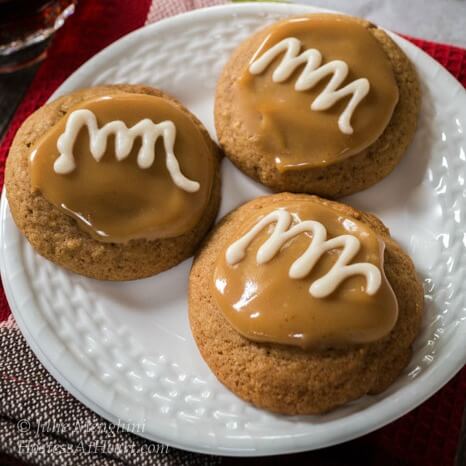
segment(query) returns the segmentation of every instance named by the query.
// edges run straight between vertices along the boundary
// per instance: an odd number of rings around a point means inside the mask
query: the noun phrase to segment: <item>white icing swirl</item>
[[[263,228],[272,223],[276,223],[273,232],[264,244],[257,251],[256,260],[258,264],[264,264],[271,260],[280,250],[285,243],[301,233],[308,232],[312,233],[311,243],[304,253],[292,264],[289,270],[289,278],[294,279],[300,279],[309,274],[320,258],[327,251],[338,248],[343,248],[336,262],[326,274],[312,283],[308,291],[314,298],[323,298],[330,295],[346,279],[355,275],[363,275],[366,279],[365,292],[369,295],[374,295],[381,285],[381,272],[376,266],[370,263],[357,263],[348,265],[358,252],[360,248],[360,240],[354,235],[341,235],[326,241],[327,229],[319,222],[311,220],[301,221],[290,228],[293,216],[285,209],[277,209],[264,217],[247,233],[228,247],[225,258],[229,265],[233,265],[239,262],[245,257],[246,249]]]
[[[117,120],[109,122],[99,129],[96,118],[93,112],[87,109],[80,109],[72,112],[68,117],[64,133],[59,136],[57,143],[57,148],[60,153],[54,164],[54,171],[59,174],[67,174],[72,172],[76,167],[73,151],[75,141],[81,129],[86,126],[89,133],[90,151],[96,162],[100,161],[106,151],[108,138],[111,134],[115,134],[115,155],[118,161],[125,159],[131,152],[136,138],[141,137],[142,143],[137,156],[137,164],[142,169],[146,169],[153,165],[155,157],[155,145],[158,138],[162,136],[166,155],[166,166],[175,185],[186,192],[197,192],[201,185],[197,182],[189,179],[182,174],[178,161],[174,153],[174,148],[176,133],[176,128],[173,122],[168,120],[155,124],[151,119],[143,119],[129,129],[123,121]]]
[[[296,91],[307,91],[328,75],[333,75],[325,88],[314,100],[311,105],[311,110],[317,111],[326,110],[331,107],[339,100],[349,95],[353,95],[339,118],[338,122],[339,130],[345,134],[353,134],[353,129],[350,122],[353,112],[370,90],[370,84],[367,78],[357,79],[338,89],[347,77],[349,69],[347,64],[341,60],[334,60],[321,66],[322,54],[316,49],[307,49],[299,54],[302,45],[300,39],[290,37],[282,40],[269,49],[251,63],[249,67],[249,72],[254,75],[261,74],[281,53],[285,52],[283,59],[273,72],[272,77],[273,82],[281,83],[287,80],[300,65],[305,65],[294,86]]]

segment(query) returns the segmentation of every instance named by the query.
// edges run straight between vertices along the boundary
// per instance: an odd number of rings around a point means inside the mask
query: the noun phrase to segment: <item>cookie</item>
[[[190,276],[189,293],[189,315],[192,332],[200,353],[219,381],[241,398],[260,408],[287,415],[324,413],[364,395],[380,393],[395,381],[410,360],[412,343],[419,331],[423,308],[423,291],[410,258],[390,236],[389,230],[374,215],[359,211],[347,205],[304,194],[281,193],[252,200],[229,214],[212,231],[195,257]]]
[[[190,256],[208,231],[216,216],[220,200],[219,151],[201,122],[176,100],[159,90],[141,85],[110,85],[79,90],[45,105],[26,120],[15,137],[7,161],[5,179],[8,200],[15,223],[36,251],[46,258],[76,273],[101,280],[132,280],[157,274],[174,266]]]
[[[325,197],[336,198],[366,189],[388,175],[400,161],[414,135],[420,106],[419,82],[413,65],[402,51],[386,33],[368,21],[343,15],[315,14],[284,20],[262,29],[243,42],[234,52],[222,72],[217,85],[215,103],[215,124],[219,142],[228,158],[247,175],[274,190],[317,194]]]

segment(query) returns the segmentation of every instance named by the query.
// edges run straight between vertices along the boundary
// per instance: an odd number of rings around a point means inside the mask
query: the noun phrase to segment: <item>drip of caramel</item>
[[[178,236],[191,230],[200,219],[210,198],[214,173],[212,150],[198,126],[172,102],[164,98],[148,95],[127,93],[86,101],[73,108],[38,141],[31,154],[30,165],[32,189],[40,191],[45,198],[63,212],[76,220],[80,228],[99,241],[120,243],[139,238],[152,239]],[[199,183],[199,189],[195,192],[188,192],[176,186],[166,166],[166,154],[163,137],[155,142],[155,160],[149,168],[139,168],[136,156],[141,146],[141,137],[136,138],[128,156],[119,162],[115,155],[115,139],[113,135],[108,138],[106,150],[100,161],[96,161],[90,150],[90,140],[88,128],[84,125],[80,130],[73,146],[75,168],[68,174],[59,174],[54,169],[54,164],[59,156],[57,145],[58,138],[64,133],[68,117],[74,110],[89,109],[96,117],[99,129],[111,121],[122,120],[128,128],[147,118],[157,124],[164,121],[172,121],[176,128],[174,152],[182,172],[186,177]]]
[[[233,93],[250,138],[256,141],[264,151],[272,155],[279,172],[326,166],[362,152],[378,139],[389,123],[398,99],[398,89],[390,61],[379,43],[365,26],[350,17],[330,14],[314,14],[309,16],[294,18],[274,24],[263,35],[264,39],[249,61],[242,74],[233,87]],[[349,73],[339,89],[360,78],[367,78],[370,84],[370,91],[356,107],[351,119],[353,134],[346,134],[339,130],[338,120],[352,96],[343,97],[327,110],[311,110],[311,105],[329,83],[332,75],[328,75],[307,91],[296,91],[294,85],[304,69],[304,63],[295,69],[291,76],[283,82],[274,82],[272,75],[285,56],[282,52],[262,73],[252,74],[249,70],[249,65],[282,40],[293,36],[302,42],[301,53],[309,49],[317,49],[322,55],[322,66],[334,60],[344,61],[349,66]]]
[[[285,201],[280,204],[262,208],[244,222],[219,255],[213,274],[212,288],[216,300],[225,317],[238,332],[247,338],[256,341],[294,345],[304,348],[322,348],[374,342],[386,336],[395,325],[399,313],[396,297],[383,271],[384,243],[370,228],[361,222],[344,216],[330,207],[310,201]],[[323,254],[307,276],[297,279],[289,278],[290,266],[304,253],[312,241],[312,234],[304,232],[291,238],[272,259],[259,265],[256,258],[257,251],[271,235],[276,225],[272,224],[260,231],[247,248],[245,258],[230,266],[226,258],[226,252],[229,246],[253,228],[259,220],[277,208],[285,208],[292,215],[293,221],[291,226],[306,220],[314,220],[324,225],[327,231],[327,240],[342,235],[354,235],[361,243],[360,249],[350,264],[367,262],[374,265],[381,271],[382,283],[374,295],[366,293],[366,278],[361,275],[354,275],[341,282],[333,293],[323,298],[313,297],[309,291],[310,285],[329,272],[339,256],[341,249],[332,249]]]

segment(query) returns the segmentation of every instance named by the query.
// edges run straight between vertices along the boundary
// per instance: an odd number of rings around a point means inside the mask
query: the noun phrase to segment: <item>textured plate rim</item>
[[[201,453],[235,456],[257,456],[296,452],[325,447],[353,439],[383,426],[406,414],[431,396],[451,379],[464,365],[466,358],[466,348],[462,343],[466,335],[466,325],[457,328],[447,350],[445,350],[435,368],[435,377],[430,367],[424,373],[428,375],[421,380],[416,379],[402,389],[402,394],[396,393],[358,413],[351,415],[351,423],[346,419],[338,420],[345,425],[327,435],[324,441],[312,442],[311,433],[288,436],[281,435],[279,439],[262,440],[256,444],[254,449],[228,449],[214,445],[201,447],[187,442],[179,442],[173,438],[165,438],[164,433],[160,431],[143,437],[171,446]],[[85,63],[66,80],[55,92],[50,99],[54,98],[77,88],[82,74],[91,72],[95,68],[101,67],[103,62],[112,58],[113,54],[122,47],[130,47],[140,40],[140,36],[177,27],[192,20],[210,20],[220,16],[236,14],[250,14],[277,13],[285,15],[299,14],[305,12],[332,11],[301,5],[277,4],[250,4],[223,5],[195,11],[172,17],[134,31],[113,43]],[[27,341],[38,358],[60,384],[64,386],[72,395],[88,407],[114,424],[118,419],[115,415],[101,407],[76,388],[71,382],[65,379],[43,351],[29,330],[14,296],[5,265],[5,248],[1,247],[0,266],[5,286],[5,293],[17,322]],[[464,89],[449,72],[428,55],[409,42],[394,33],[389,33],[404,48],[416,49],[417,60],[425,66],[439,69],[449,86],[458,88],[458,95],[464,95]],[[9,206],[3,191],[1,202],[2,238],[4,238],[5,217]]]

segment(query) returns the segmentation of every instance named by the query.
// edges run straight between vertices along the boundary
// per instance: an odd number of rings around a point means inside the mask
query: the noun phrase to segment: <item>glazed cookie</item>
[[[28,118],[16,135],[7,160],[5,179],[8,199],[13,217],[18,227],[38,253],[50,260],[74,272],[98,279],[113,280],[129,280],[150,276],[168,269],[191,255],[215,219],[220,199],[219,153],[216,146],[199,120],[178,102],[157,89],[138,85],[111,85],[80,90],[57,99],[41,108]]]
[[[329,14],[313,14],[289,19],[274,24],[254,34],[236,49],[223,71],[217,85],[215,105],[215,123],[219,141],[226,154],[241,171],[274,190],[309,193],[335,198],[362,190],[376,183],[391,172],[404,154],[415,132],[420,104],[419,83],[413,66],[405,55],[386,33],[367,21],[349,16]]]
[[[374,216],[343,204],[308,195],[283,193],[258,198],[243,205],[225,217],[209,236],[195,258],[190,277],[189,310],[191,328],[201,354],[218,379],[235,394],[261,408],[289,415],[323,413],[366,394],[376,394],[387,388],[400,374],[410,359],[412,344],[419,330],[423,307],[423,290],[410,259],[390,236],[388,229]]]

